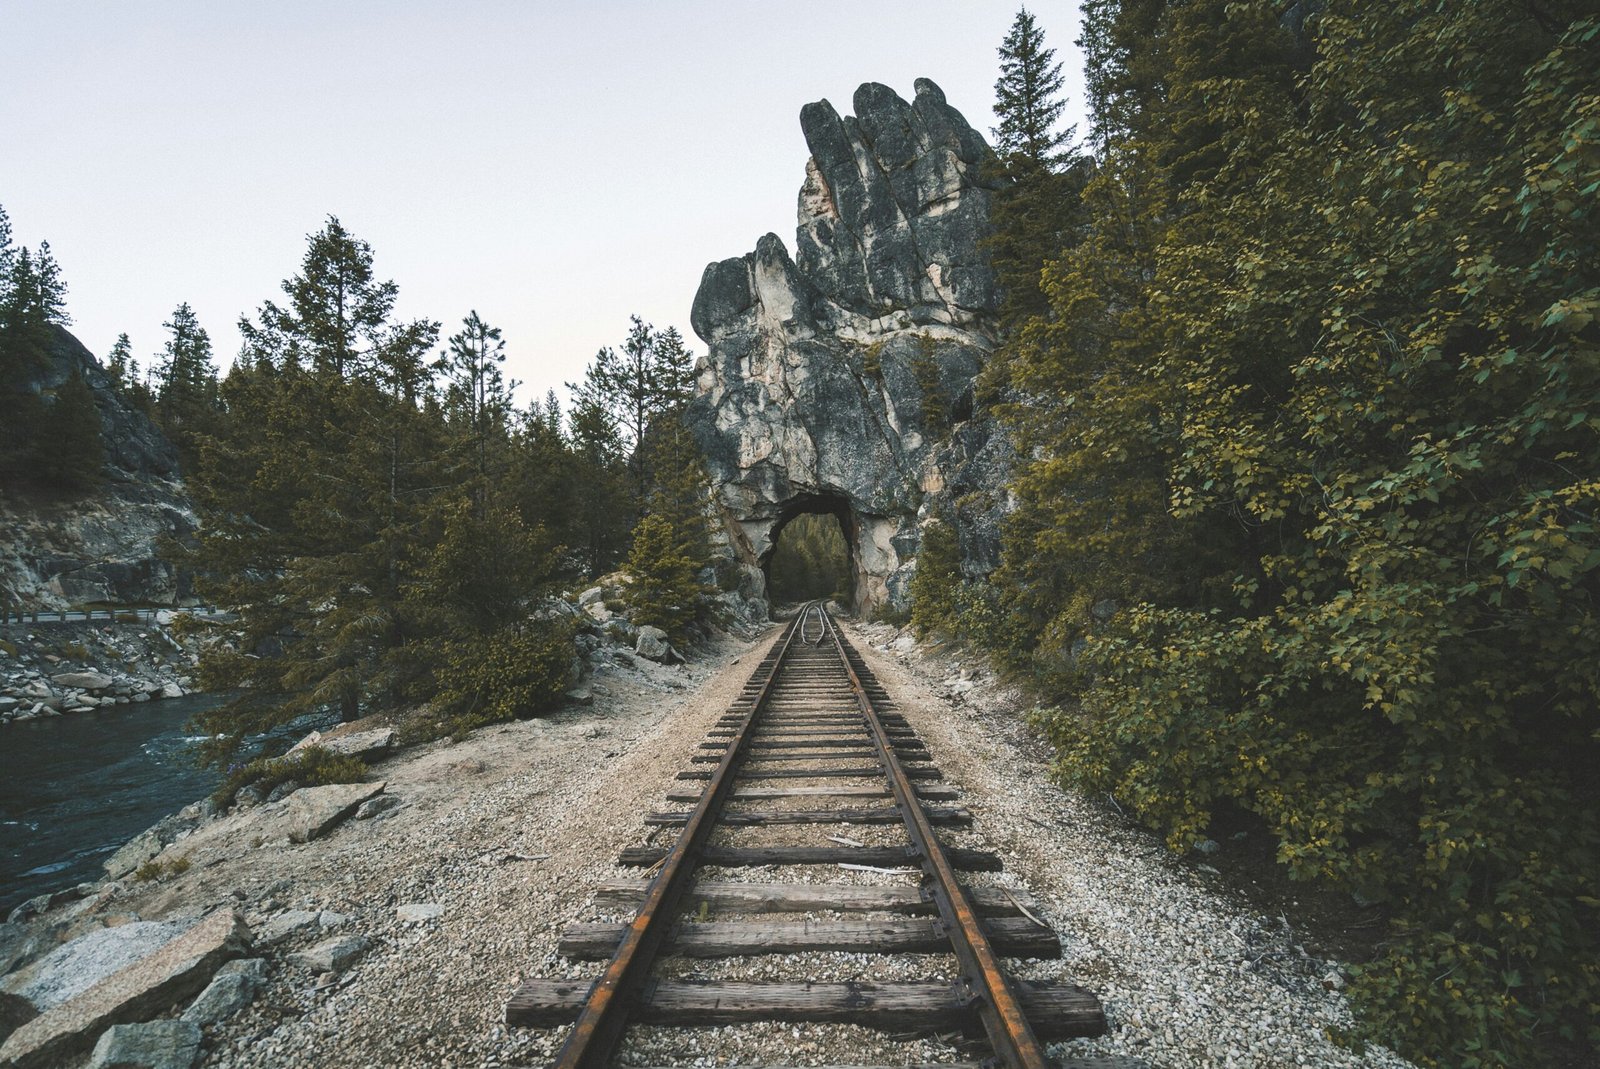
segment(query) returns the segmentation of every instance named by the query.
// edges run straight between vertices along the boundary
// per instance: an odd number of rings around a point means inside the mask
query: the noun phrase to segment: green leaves
[[[1549,4],[1538,18],[1483,5],[1389,4],[1328,3],[1303,43],[1251,5],[1096,5],[1091,56],[1114,56],[1125,80],[1099,172],[1086,190],[1083,239],[1043,272],[1050,308],[1016,329],[1007,372],[1026,400],[1011,411],[1021,456],[1002,578],[1033,669],[1060,709],[1044,718],[1060,748],[1063,779],[1114,795],[1184,850],[1223,801],[1255,813],[1278,838],[1280,859],[1294,873],[1395,903],[1398,934],[1352,988],[1373,1033],[1430,1065],[1534,1064],[1561,1030],[1594,1043],[1600,938],[1573,903],[1600,862],[1600,667],[1599,538],[1600,242],[1596,19],[1578,3]]]

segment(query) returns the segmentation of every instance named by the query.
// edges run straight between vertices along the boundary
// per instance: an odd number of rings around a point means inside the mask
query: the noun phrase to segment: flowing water
[[[191,716],[222,701],[218,695],[199,695],[78,712],[0,727],[0,919],[26,898],[103,876],[102,862],[122,844],[165,816],[207,795],[222,780],[219,770],[197,768],[192,751],[199,739],[185,727]],[[285,737],[310,729],[298,724]]]

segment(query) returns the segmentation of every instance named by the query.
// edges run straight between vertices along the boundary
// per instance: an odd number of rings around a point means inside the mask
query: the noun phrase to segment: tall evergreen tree
[[[1066,101],[1059,96],[1063,87],[1062,63],[1054,61],[1055,51],[1044,46],[1044,33],[1026,7],[1020,9],[1000,49],[1000,76],[995,83],[996,101],[994,109],[1000,123],[994,129],[996,151],[1003,157],[1023,157],[1038,168],[1051,169],[1059,162],[1062,148],[1071,142],[1072,128],[1057,129]]]
[[[511,392],[500,370],[505,358],[501,329],[486,324],[474,310],[463,321],[462,330],[449,338],[446,351],[434,368],[444,376],[446,412],[460,427],[476,483],[474,496],[482,507],[491,474],[491,455],[494,443],[506,441],[508,421],[512,410]]]
[[[198,440],[214,425],[219,409],[218,379],[208,332],[202,327],[189,304],[184,301],[163,325],[170,332],[154,370],[154,409],[158,423],[177,448],[185,471],[192,470],[198,455]]]
[[[0,475],[8,485],[50,484],[57,469],[52,460],[56,435],[70,432],[78,443],[66,450],[87,455],[99,446],[97,417],[91,421],[79,406],[68,406],[77,416],[71,424],[54,428],[49,406],[37,388],[39,372],[47,367],[58,328],[71,322],[65,311],[66,288],[47,242],[42,241],[36,253],[26,247],[12,248],[9,222],[0,208],[0,307]]]
[[[999,185],[990,216],[995,231],[985,242],[1003,290],[1002,322],[1008,329],[1049,309],[1040,284],[1040,270],[1074,240],[1080,217],[1080,195],[1089,173],[1087,162],[1071,151],[1072,127],[1058,127],[1065,105],[1062,71],[1032,14],[1023,7],[999,50],[1001,74],[995,85],[996,157],[989,169]],[[1003,353],[995,374],[1002,371],[1006,359]]]
[[[132,348],[128,333],[120,334],[106,358],[106,370],[114,388],[126,393],[132,385],[137,364],[132,357]]]

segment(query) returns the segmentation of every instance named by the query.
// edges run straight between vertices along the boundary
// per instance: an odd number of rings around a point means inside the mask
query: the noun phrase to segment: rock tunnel
[[[770,547],[758,561],[766,580],[766,589],[773,592],[773,564],[783,540],[784,533],[796,519],[809,515],[828,517],[837,523],[846,559],[847,588],[842,591],[848,605],[856,608],[856,591],[869,585],[861,573],[856,543],[859,525],[847,500],[840,495],[799,495],[785,503],[768,536]]]
[[[707,345],[686,419],[707,461],[728,571],[744,599],[766,598],[766,572],[781,531],[800,514],[825,513],[838,517],[850,557],[853,611],[906,606],[921,524],[959,495],[967,500],[1001,487],[986,435],[973,431],[974,380],[996,345],[999,290],[982,241],[988,235],[991,189],[983,183],[989,147],[931,81],[919,79],[911,103],[884,85],[866,83],[854,94],[854,116],[842,116],[825,100],[802,108],[801,124],[810,152],[800,190],[794,255],[775,233],[761,237],[752,253],[707,265],[691,313],[692,327]]]

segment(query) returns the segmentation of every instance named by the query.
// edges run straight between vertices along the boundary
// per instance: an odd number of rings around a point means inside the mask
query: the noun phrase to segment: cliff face
[[[177,451],[154,424],[116,392],[100,363],[70,332],[57,327],[48,362],[28,385],[37,392],[51,393],[79,371],[94,394],[106,454],[105,485],[90,494],[59,497],[0,488],[0,604],[8,591],[12,600],[28,607],[53,608],[86,603],[177,603],[185,593],[172,567],[156,558],[156,542],[164,536],[185,536],[195,529],[195,517],[179,478]]]
[[[707,345],[688,419],[709,462],[727,553],[740,567],[746,596],[764,594],[763,568],[785,523],[806,511],[839,515],[854,556],[856,609],[903,605],[923,522],[962,499],[963,514],[994,514],[1008,454],[991,417],[974,411],[973,380],[995,346],[1000,293],[980,241],[988,234],[991,191],[979,173],[991,149],[930,80],[919,79],[910,104],[884,85],[864,84],[854,94],[855,115],[843,117],[826,101],[806,105],[800,119],[810,152],[800,193],[795,258],[774,233],[762,237],[753,253],[707,266],[693,306],[692,326]],[[965,546],[971,570],[986,571],[998,553],[993,523],[979,517]]]

